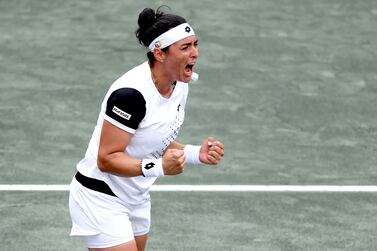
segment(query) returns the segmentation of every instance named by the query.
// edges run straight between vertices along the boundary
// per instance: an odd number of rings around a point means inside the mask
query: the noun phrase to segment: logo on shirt
[[[131,116],[132,115],[125,112],[118,108],[119,107],[114,106],[112,110],[112,112],[113,112],[119,116],[127,120],[130,120]]]

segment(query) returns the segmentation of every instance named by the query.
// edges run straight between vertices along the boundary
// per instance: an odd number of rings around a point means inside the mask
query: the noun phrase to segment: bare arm
[[[130,177],[143,175],[141,168],[141,161],[125,154],[124,151],[129,143],[133,135],[113,125],[109,122],[105,120],[103,124],[100,140],[97,162],[100,171],[112,173],[117,175]],[[162,166],[165,175],[175,175],[183,172],[184,168],[184,155],[182,150],[172,149],[168,149],[165,153],[162,159]]]
[[[98,166],[101,171],[115,174],[123,176],[138,176],[142,175],[140,166],[141,160],[133,158],[125,154],[124,151],[129,143],[133,135],[113,125],[109,121],[104,120],[100,139],[97,162]]]

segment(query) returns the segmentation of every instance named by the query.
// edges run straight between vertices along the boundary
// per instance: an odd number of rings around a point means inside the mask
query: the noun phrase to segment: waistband
[[[87,177],[83,175],[79,172],[78,171],[75,175],[76,180],[82,185],[87,188],[92,190],[106,194],[112,196],[117,197],[113,192],[111,189],[104,181],[88,177]]]

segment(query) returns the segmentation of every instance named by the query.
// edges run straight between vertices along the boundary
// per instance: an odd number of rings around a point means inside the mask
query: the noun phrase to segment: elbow
[[[97,165],[99,169],[103,172],[107,172],[109,171],[108,166],[109,166],[109,162],[107,156],[102,154],[98,153],[97,160]]]

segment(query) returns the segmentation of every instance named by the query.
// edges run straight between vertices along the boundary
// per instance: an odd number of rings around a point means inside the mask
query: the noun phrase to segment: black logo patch
[[[144,168],[147,170],[148,170],[154,167],[155,165],[155,163],[151,162],[147,164],[146,164]]]
[[[188,26],[187,27],[186,25],[185,30],[188,34],[191,30],[192,29]]]

